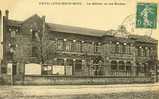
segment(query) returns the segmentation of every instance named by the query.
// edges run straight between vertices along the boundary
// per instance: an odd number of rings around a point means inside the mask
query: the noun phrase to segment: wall
[[[61,76],[25,76],[25,80],[22,82],[20,83],[27,85],[48,85],[63,84],[117,84],[132,83],[149,83],[153,82],[152,78],[140,77],[87,77],[89,76],[85,77],[77,77],[65,76],[67,77]]]

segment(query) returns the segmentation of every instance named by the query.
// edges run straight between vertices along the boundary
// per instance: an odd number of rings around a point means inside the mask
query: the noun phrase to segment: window
[[[144,67],[144,71],[145,73],[148,72],[148,66],[145,62],[143,65]]]
[[[34,31],[32,31],[32,40],[35,40],[36,38],[36,32]]]
[[[81,42],[77,42],[76,45],[76,51],[79,52],[81,51]]]
[[[121,45],[117,44],[115,46],[115,53],[119,53],[120,51],[120,46]]]
[[[94,44],[93,44],[89,42],[87,45],[88,47],[88,49],[87,49],[89,53],[93,53],[94,51]]]
[[[119,69],[120,71],[124,71],[125,69],[125,65],[123,61],[119,61]]]
[[[111,48],[111,52],[114,53],[115,53],[116,49],[115,51],[116,45],[117,44],[112,44],[114,43],[110,44]]]
[[[63,50],[63,40],[58,40],[57,43],[57,50]]]
[[[34,46],[32,46],[32,55],[33,57],[37,57],[38,55],[38,48]]]
[[[76,60],[75,63],[76,61],[75,66],[75,72],[80,72],[82,69],[82,61],[80,60]]]
[[[100,47],[100,43],[95,43],[94,48],[95,46],[95,52],[94,50],[95,54],[97,51],[99,54],[100,50],[99,51]]]
[[[141,56],[144,56],[144,49],[142,48],[140,48],[141,52]]]
[[[73,60],[71,59],[67,59],[66,66],[66,72],[65,70],[66,75],[72,75],[73,71]]]
[[[74,42],[76,41],[72,42],[71,47],[71,51],[76,51],[76,42]]]
[[[125,45],[119,44],[119,53],[123,53],[123,46]]]
[[[71,46],[72,42],[70,41],[66,41],[65,44],[65,50],[67,51],[71,51]]]
[[[16,34],[16,32],[15,31],[11,31],[11,37],[14,38],[15,38]]]
[[[150,53],[150,49],[148,48],[146,48],[146,56],[151,56],[149,55]]]
[[[123,45],[122,48],[122,52],[125,53],[126,53],[126,47],[127,49],[126,45]]]
[[[143,56],[144,54],[144,49],[140,46],[138,49],[138,56]]]
[[[87,46],[85,42],[83,41],[81,45],[82,45],[82,52],[85,52],[86,50],[86,46]]]
[[[112,61],[111,64],[111,70],[116,71],[117,69],[117,62],[116,61]]]
[[[147,55],[146,51],[146,48],[144,48],[143,51],[143,56],[147,56],[146,53]]]
[[[145,71],[145,65],[143,64],[139,65],[142,66],[140,68],[140,72],[144,73]]]
[[[126,64],[126,71],[131,71],[131,64],[132,63],[128,62]]]
[[[94,46],[95,48],[95,52],[94,50],[95,53],[98,52],[98,44],[96,42]]]
[[[82,44],[82,52],[89,52],[89,43],[87,42],[83,43]]]
[[[138,70],[141,74],[142,73],[144,72],[144,65],[140,63],[137,64]]]

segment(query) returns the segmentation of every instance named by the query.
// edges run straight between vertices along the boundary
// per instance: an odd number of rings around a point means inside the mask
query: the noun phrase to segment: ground
[[[113,85],[65,85],[47,86],[0,86],[0,99],[159,99],[159,83],[155,83],[157,84],[131,84]]]

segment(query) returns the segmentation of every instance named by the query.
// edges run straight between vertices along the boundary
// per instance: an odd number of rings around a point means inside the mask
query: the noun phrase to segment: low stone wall
[[[21,82],[21,84],[28,85],[60,85],[64,84],[62,85],[70,84],[68,85],[75,84],[79,85],[84,84],[122,84],[139,83],[152,83],[153,81],[153,79],[149,77],[88,77],[84,76],[86,77],[72,76],[25,76],[24,81]]]

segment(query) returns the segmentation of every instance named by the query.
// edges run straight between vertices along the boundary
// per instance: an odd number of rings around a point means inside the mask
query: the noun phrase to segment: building
[[[27,19],[23,21],[12,20],[8,18],[9,12],[6,10],[6,14],[3,18],[3,50],[3,60],[2,73],[5,74],[7,73],[7,64],[11,63],[14,66],[12,67],[13,73],[13,78],[20,81],[25,79],[26,64],[33,63],[42,64],[41,71],[39,76],[44,77],[54,77],[58,78],[63,77],[62,79],[69,77],[69,79],[76,78],[87,79],[91,77],[98,79],[99,78],[114,78],[119,79],[128,78],[140,78],[136,81],[136,82],[141,80],[141,79],[145,79],[140,82],[146,82],[145,78],[146,79],[150,79],[147,82],[152,80],[152,74],[155,70],[156,63],[157,57],[157,51],[158,41],[150,37],[137,35],[127,34],[126,29],[122,25],[119,30],[111,30],[107,31],[68,26],[50,23],[45,22],[45,16],[40,17],[36,14]]]

